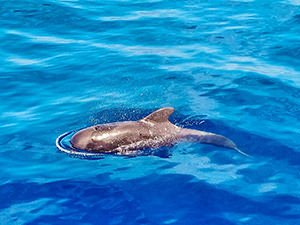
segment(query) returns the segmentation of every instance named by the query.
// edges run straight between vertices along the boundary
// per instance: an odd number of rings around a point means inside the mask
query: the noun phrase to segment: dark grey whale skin
[[[167,108],[162,108],[152,113],[146,117],[138,121],[133,121],[119,122],[93,126],[81,130],[74,134],[71,139],[71,145],[75,148],[82,149],[90,152],[101,153],[133,154],[136,150],[141,150],[145,148],[157,148],[163,146],[168,146],[178,142],[197,142],[215,145],[217,146],[234,149],[245,155],[247,155],[239,150],[233,141],[221,135],[192,129],[187,129],[179,127],[169,122],[168,118],[175,110],[171,107],[165,107]]]

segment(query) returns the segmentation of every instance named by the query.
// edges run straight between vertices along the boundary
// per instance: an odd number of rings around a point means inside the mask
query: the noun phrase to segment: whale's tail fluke
[[[192,142],[197,142],[201,143],[210,144],[217,146],[233,149],[246,156],[248,157],[250,156],[238,148],[234,142],[227,138],[221,135],[216,134],[208,132],[201,131],[192,129],[187,129],[183,128],[181,131],[181,138],[183,141]]]

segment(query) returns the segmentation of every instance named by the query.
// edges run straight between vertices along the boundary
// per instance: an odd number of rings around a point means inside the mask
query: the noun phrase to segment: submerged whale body
[[[234,142],[224,136],[199,130],[189,129],[179,127],[169,122],[168,118],[174,111],[174,109],[170,107],[162,108],[152,113],[139,121],[129,121],[112,123],[92,126],[81,130],[74,134],[70,140],[71,144],[74,148],[85,150],[89,152],[100,153],[132,154],[136,151],[148,148],[157,148],[163,146],[169,146],[177,142],[196,142],[210,144],[222,147],[234,149],[245,155],[247,155],[238,149]]]

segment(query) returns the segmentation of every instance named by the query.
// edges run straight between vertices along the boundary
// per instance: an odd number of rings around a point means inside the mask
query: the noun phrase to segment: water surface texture
[[[300,4],[299,0],[249,1],[212,1],[140,0],[136,1],[48,0],[35,1],[16,0],[12,1],[1,1],[0,12],[0,146],[0,224],[18,225],[25,224],[190,224],[204,225],[235,224],[279,224],[290,225],[300,224]],[[131,157],[106,156],[102,159],[90,160],[71,157],[55,148],[55,139],[62,133],[99,123],[140,119],[156,109],[172,105],[176,111],[170,120],[180,126],[219,133],[235,141],[240,148],[253,157],[249,159],[233,150],[200,144],[182,143],[169,148],[159,149],[153,156]]]

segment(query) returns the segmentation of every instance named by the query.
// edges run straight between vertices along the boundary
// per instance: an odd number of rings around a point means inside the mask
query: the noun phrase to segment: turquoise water
[[[175,1],[160,0],[146,1],[75,1],[39,1],[1,1],[0,12],[0,96],[1,100],[0,111],[0,224],[199,224],[203,225],[236,224],[300,224],[300,4],[298,0],[276,1]],[[170,120],[180,126],[219,133],[233,140],[239,147],[253,157],[249,158],[234,151],[209,145],[190,143],[177,144],[171,148],[161,148],[150,156],[128,157],[107,156],[97,160],[89,160],[72,157],[58,150],[55,145],[56,138],[62,133],[99,123],[127,120],[139,120],[154,110],[166,106],[173,106],[176,110]]]

